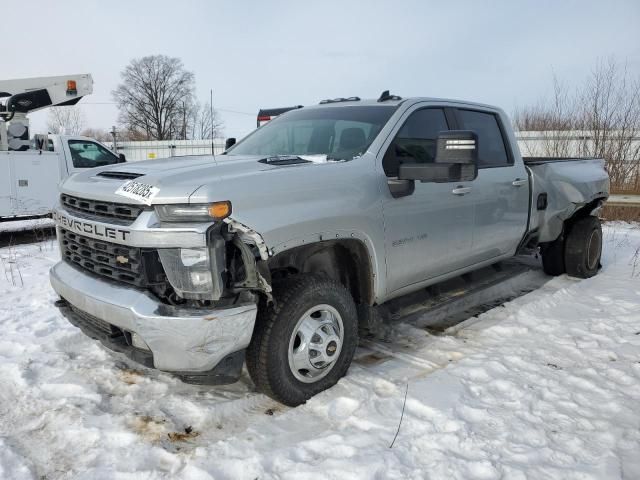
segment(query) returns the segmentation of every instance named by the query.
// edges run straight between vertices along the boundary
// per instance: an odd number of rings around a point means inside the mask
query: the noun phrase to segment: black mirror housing
[[[234,137],[230,137],[226,139],[225,144],[225,150],[229,149],[230,148],[234,145],[236,144],[236,138]]]
[[[120,163],[124,163],[126,162],[126,158],[124,154],[120,153],[118,156],[119,161],[117,162]]]
[[[451,131],[440,132],[437,138],[437,147],[435,159],[435,163],[472,165],[477,165],[478,153],[478,138],[475,132],[471,131],[455,130]]]
[[[423,182],[445,183],[449,182],[472,181],[477,177],[478,142],[476,133],[472,131],[445,131],[438,134],[436,155],[433,163],[404,163],[399,166],[398,180],[417,180]]]
[[[400,165],[399,170],[398,179],[403,180],[415,180],[423,182],[444,183],[450,182],[471,181],[475,179],[477,175],[477,169],[476,165],[472,165],[435,163],[408,163]]]

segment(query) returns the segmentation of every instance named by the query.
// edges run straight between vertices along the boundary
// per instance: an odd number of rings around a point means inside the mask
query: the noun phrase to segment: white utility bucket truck
[[[83,96],[93,93],[93,79],[89,73],[62,76],[9,80],[0,80],[0,221],[19,219],[48,215],[56,202],[58,195],[58,183],[70,175],[87,168],[108,165],[125,161],[124,156],[119,156],[94,139],[80,136],[56,135],[30,135],[28,114],[45,108],[76,105]]]

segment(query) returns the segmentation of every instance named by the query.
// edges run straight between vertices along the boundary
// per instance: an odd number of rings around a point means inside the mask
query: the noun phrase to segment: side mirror
[[[126,158],[124,154],[120,153],[118,156],[118,163],[124,163],[126,162]]]
[[[474,131],[446,131],[439,133],[437,140],[437,147],[435,163],[471,165],[477,165],[478,151],[478,138]]]
[[[437,152],[433,163],[406,163],[399,165],[398,180],[417,180],[423,182],[445,183],[449,182],[470,181],[477,177],[477,135],[471,131],[448,131],[439,133],[437,140]]]
[[[225,150],[227,150],[236,144],[236,138],[234,137],[229,137],[231,138],[227,138],[225,142]]]

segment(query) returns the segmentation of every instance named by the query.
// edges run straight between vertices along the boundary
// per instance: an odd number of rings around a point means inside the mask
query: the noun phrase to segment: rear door
[[[474,263],[478,263],[497,257],[514,253],[526,230],[529,206],[529,198],[528,175],[522,162],[516,164],[501,117],[495,111],[479,109],[456,109],[456,116],[460,129],[475,131],[478,136],[478,175],[474,191],[476,204],[472,253]]]
[[[394,199],[387,189],[383,197],[383,208],[385,227],[385,240],[387,263],[387,291],[390,295],[403,288],[462,268],[469,264],[473,233],[474,203],[474,182],[423,183],[416,180],[413,193]],[[408,111],[401,121],[401,125],[389,145],[385,149],[382,165],[388,182],[397,179],[399,164],[404,163],[434,162],[438,134],[442,131],[453,129],[455,120],[444,108],[419,106]],[[455,194],[459,189],[466,189],[469,193]]]

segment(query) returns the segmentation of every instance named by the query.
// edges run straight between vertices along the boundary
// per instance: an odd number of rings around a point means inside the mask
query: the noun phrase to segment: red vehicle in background
[[[264,109],[259,110],[257,118],[257,126],[258,128],[278,116],[282,114],[291,110],[298,109],[304,107],[301,105],[296,105],[298,106],[280,108]]]

